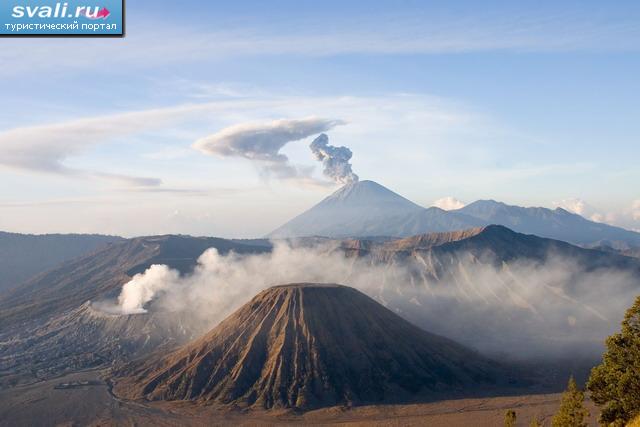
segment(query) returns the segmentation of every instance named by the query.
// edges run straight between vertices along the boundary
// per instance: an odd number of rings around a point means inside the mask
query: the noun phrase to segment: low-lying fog
[[[523,261],[497,266],[479,262],[476,258],[463,255],[447,266],[445,274],[436,273],[427,260],[417,257],[401,261],[379,262],[367,257],[348,257],[334,246],[296,247],[281,243],[276,245],[271,253],[257,255],[219,254],[216,249],[209,249],[202,254],[193,273],[183,276],[164,265],[154,265],[125,284],[114,309],[124,313],[142,313],[151,303],[156,310],[186,313],[192,317],[194,330],[208,330],[263,289],[274,285],[295,282],[327,282],[345,284],[359,289],[392,310],[426,330],[446,336],[491,355],[501,354],[524,359],[546,356],[556,356],[577,351],[583,356],[600,354],[604,338],[617,329],[625,311],[639,292],[640,280],[629,272],[612,269],[599,269],[591,271],[571,260],[551,255],[544,264]]]

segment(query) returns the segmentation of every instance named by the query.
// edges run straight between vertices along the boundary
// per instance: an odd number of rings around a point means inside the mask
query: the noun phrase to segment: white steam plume
[[[578,349],[584,354],[599,355],[604,337],[617,329],[623,313],[640,291],[638,277],[629,271],[610,268],[590,270],[571,259],[551,255],[546,262],[520,261],[504,264],[478,261],[482,258],[464,252],[454,259],[436,259],[419,252],[403,260],[348,256],[336,246],[296,247],[277,243],[271,253],[247,255],[234,254],[220,255],[216,249],[210,249],[202,254],[193,273],[179,278],[177,272],[154,266],[125,285],[119,300],[125,313],[144,311],[144,304],[153,299],[154,309],[185,313],[193,316],[194,328],[200,331],[210,329],[261,290],[274,285],[295,282],[341,283],[357,288],[426,330],[443,335],[492,355],[503,354],[523,358],[569,353]]]
[[[328,136],[323,133],[312,141],[310,148],[317,160],[321,161],[324,167],[323,174],[340,184],[346,184],[358,181],[359,177],[352,170],[352,166],[349,162],[352,156],[352,151],[348,148],[343,146],[337,147],[328,144]]]
[[[146,313],[145,305],[153,299],[156,294],[170,288],[179,282],[179,272],[170,269],[165,265],[151,265],[144,273],[135,275],[131,280],[124,285],[118,298],[118,302],[121,308],[122,314]]]

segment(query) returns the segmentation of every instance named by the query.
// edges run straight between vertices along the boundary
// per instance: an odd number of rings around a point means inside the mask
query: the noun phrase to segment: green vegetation
[[[542,423],[541,422],[538,418],[537,416],[534,416],[531,421],[530,426],[531,427],[542,427]]]
[[[505,427],[515,427],[517,418],[516,413],[514,410],[508,410],[505,415],[505,419],[504,424]]]
[[[584,394],[578,387],[573,377],[570,377],[566,391],[563,394],[560,407],[558,411],[552,420],[552,427],[587,427],[586,420],[590,414],[584,406]]]
[[[600,422],[605,425],[622,426],[635,417],[640,414],[640,297],[638,297],[632,307],[626,312],[621,331],[609,337],[606,342],[607,349],[603,357],[603,362],[592,370],[587,386],[593,401],[602,407]]]

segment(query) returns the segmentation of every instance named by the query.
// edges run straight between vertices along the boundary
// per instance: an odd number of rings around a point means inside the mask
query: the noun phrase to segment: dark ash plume
[[[348,148],[343,146],[337,147],[328,144],[328,136],[322,133],[311,143],[310,147],[317,160],[322,161],[324,168],[323,174],[340,184],[346,184],[359,181],[359,177],[352,170],[352,166],[349,162],[352,156],[352,151]]]

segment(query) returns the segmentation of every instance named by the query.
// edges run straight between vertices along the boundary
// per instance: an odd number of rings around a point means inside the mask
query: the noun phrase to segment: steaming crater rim
[[[161,311],[151,309],[151,310],[128,312],[124,312],[119,305],[109,301],[97,301],[93,302],[89,300],[82,306],[85,306],[89,313],[97,316],[110,317],[127,317],[152,315]]]

